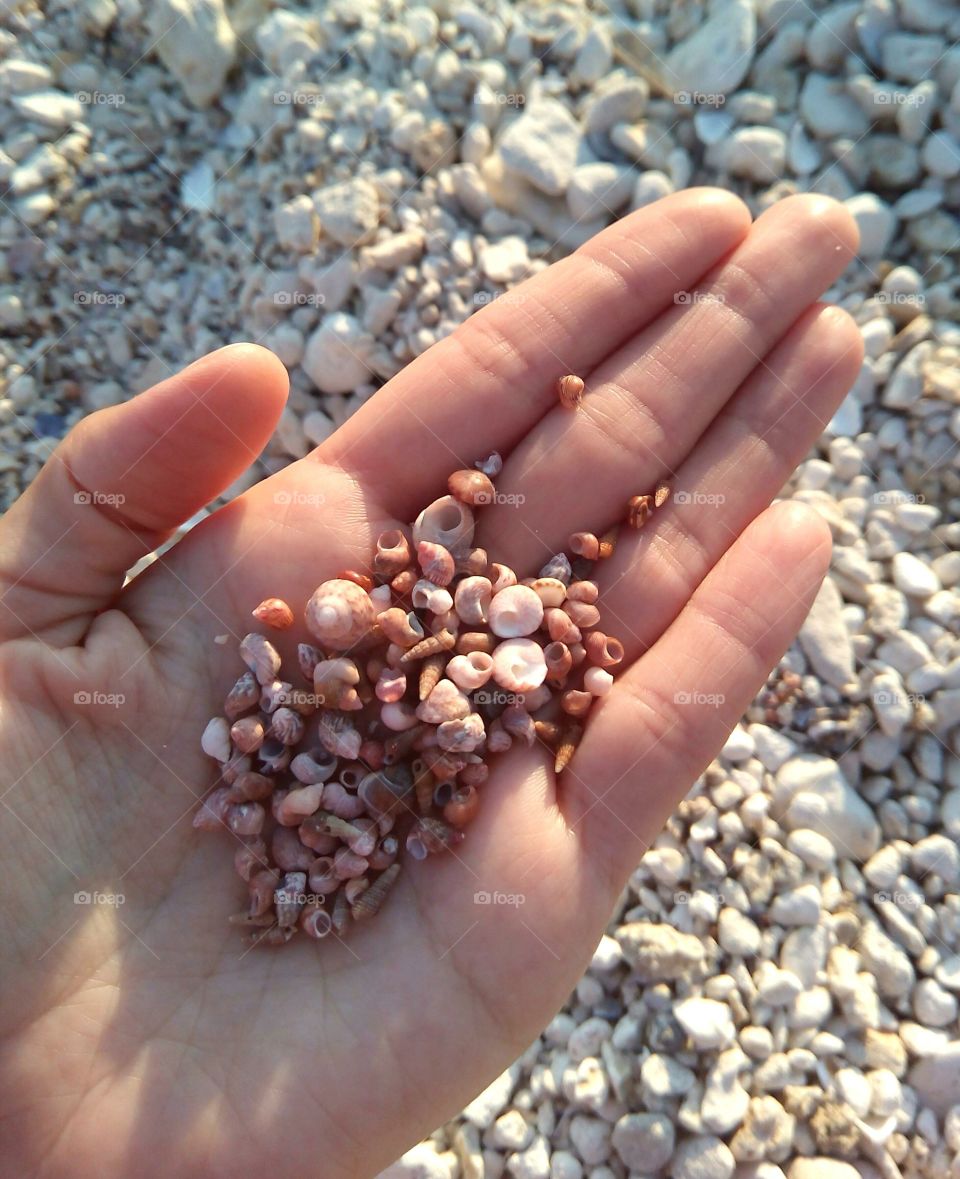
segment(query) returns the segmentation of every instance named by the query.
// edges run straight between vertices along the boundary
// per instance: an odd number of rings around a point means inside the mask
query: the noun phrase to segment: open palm
[[[858,333],[843,312],[813,303],[855,251],[855,229],[841,206],[813,196],[783,200],[752,225],[745,206],[720,190],[691,190],[635,213],[482,312],[399,374],[323,446],[217,512],[121,591],[124,571],[238,476],[268,439],[287,395],[284,369],[263,348],[234,344],[126,404],[85,418],[3,522],[0,540],[3,805],[0,809],[2,1012],[0,1019],[1,1150],[16,1174],[367,1177],[457,1110],[524,1048],[564,1000],[590,956],[628,874],[677,801],[716,752],[802,621],[829,561],[829,532],[806,508],[769,504],[828,419],[858,369]],[[604,625],[628,650],[615,690],[597,707],[572,766],[556,781],[545,749],[514,750],[497,761],[467,841],[452,854],[408,866],[380,916],[344,941],[296,939],[281,950],[245,949],[225,917],[243,906],[245,891],[231,870],[232,836],[196,833],[190,818],[213,777],[198,736],[240,669],[235,647],[260,599],[278,594],[299,609],[319,582],[346,567],[365,568],[376,537],[444,492],[446,475],[497,448],[505,457],[500,502],[481,514],[477,541],[523,576],[535,571],[578,529],[602,531],[621,518],[627,498],[667,476],[675,495],[642,532],[627,534],[598,572]],[[585,376],[589,395],[575,415],[555,405],[554,382],[566,371]],[[124,903],[75,904],[76,891],[123,895]],[[476,904],[478,891],[514,895],[515,904]],[[278,644],[287,659],[301,634],[299,625]]]

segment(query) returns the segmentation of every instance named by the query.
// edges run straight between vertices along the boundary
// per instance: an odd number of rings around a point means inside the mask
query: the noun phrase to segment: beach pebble
[[[636,922],[619,927],[615,933],[625,958],[640,980],[650,982],[680,978],[686,976],[700,966],[704,959],[704,947],[699,938],[678,931],[668,925],[645,922]]]
[[[370,371],[367,358],[369,354],[365,336],[356,318],[340,312],[327,316],[307,340],[302,363],[303,369],[322,393],[348,393],[368,379]]]
[[[700,1135],[681,1141],[674,1153],[671,1170],[671,1179],[731,1179],[735,1170],[736,1161],[730,1149],[722,1139],[708,1135]]]
[[[667,87],[675,93],[682,92],[688,95],[699,93],[712,96],[728,94],[738,86],[749,70],[756,45],[756,18],[754,5],[747,0],[723,0],[699,28],[673,48],[667,58],[663,72]]]
[[[197,107],[209,106],[219,95],[236,56],[236,37],[227,16],[222,0],[153,0],[148,9],[152,41],[144,50],[156,52],[165,66],[176,79],[190,102]]]
[[[549,195],[559,195],[565,192],[573,176],[581,134],[579,126],[565,106],[555,99],[545,98],[527,106],[519,117],[505,131],[499,143],[499,151],[506,166],[541,191]]]
[[[851,638],[843,616],[843,600],[833,580],[828,577],[823,582],[799,633],[799,642],[815,673],[836,688],[843,688],[853,683],[855,658]]]
[[[317,190],[313,195],[313,202],[322,233],[344,246],[358,246],[371,240],[379,222],[380,208],[380,198],[376,187],[369,181],[359,177]]]
[[[883,257],[896,228],[896,216],[887,204],[873,193],[863,192],[844,201],[846,208],[856,222],[860,236],[859,255],[868,259],[877,259]]]
[[[830,759],[804,754],[784,763],[777,773],[775,800],[785,808],[784,820],[789,829],[804,828],[813,830],[831,842],[839,857],[849,857],[859,861],[866,860],[877,848],[880,838],[880,828],[869,805],[848,785],[839,767]]]
[[[735,1034],[734,1025],[729,1007],[724,1003],[712,999],[700,997],[693,997],[674,1004],[674,1015],[697,1049],[707,1049],[724,1047],[733,1041]]]
[[[618,1120],[613,1129],[611,1141],[614,1149],[626,1167],[635,1172],[656,1172],[666,1165],[674,1152],[675,1132],[672,1122],[662,1114],[652,1113],[626,1114]]]

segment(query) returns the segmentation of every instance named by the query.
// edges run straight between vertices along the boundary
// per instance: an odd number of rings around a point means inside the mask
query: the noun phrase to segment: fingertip
[[[746,203],[738,196],[728,190],[712,186],[699,186],[686,189],[677,194],[678,202],[693,204],[701,216],[746,234],[752,222],[752,216]]]
[[[850,258],[854,257],[858,251],[860,239],[856,221],[843,203],[822,194],[803,193],[790,196],[772,206],[764,216],[790,217],[805,229],[810,229],[833,240],[835,251]]]
[[[832,548],[832,535],[828,524],[816,510],[799,501],[785,500],[771,505],[761,518],[765,535],[763,540],[777,547],[780,560],[796,566],[808,566],[821,577],[829,565]]]
[[[224,386],[229,387],[230,397],[249,397],[262,402],[285,404],[289,391],[289,374],[280,359],[268,348],[252,342],[238,342],[223,347],[199,359],[185,369],[175,378],[194,387],[199,395],[214,394]]]

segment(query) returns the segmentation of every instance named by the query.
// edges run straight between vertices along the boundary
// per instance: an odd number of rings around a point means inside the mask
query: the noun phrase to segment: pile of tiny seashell
[[[592,701],[610,691],[623,644],[599,629],[598,586],[589,576],[594,563],[613,553],[617,529],[602,537],[580,532],[533,577],[519,582],[515,572],[473,545],[476,509],[496,501],[493,481],[503,465],[495,453],[448,478],[449,494],[426,506],[408,533],[400,528],[380,534],[369,572],[348,570],[318,586],[305,606],[304,621],[313,642],[298,644],[298,676],[309,688],[281,678],[281,656],[269,639],[256,631],[243,638],[239,651],[246,668],[201,736],[202,750],[220,764],[221,778],[195,816],[194,827],[211,830],[227,827],[238,840],[235,868],[248,885],[250,907],[230,921],[253,928],[247,938],[252,944],[284,944],[299,930],[318,939],[375,915],[400,872],[400,846],[415,861],[457,845],[477,811],[490,756],[538,740],[553,752],[555,773],[564,771],[576,751]],[[267,628],[283,631],[294,625],[294,613],[284,601],[273,597],[257,605],[252,615]],[[639,528],[670,493],[664,483],[651,495],[632,496],[625,513],[628,524]],[[568,375],[557,385],[561,403],[574,410],[582,399],[583,380]]]

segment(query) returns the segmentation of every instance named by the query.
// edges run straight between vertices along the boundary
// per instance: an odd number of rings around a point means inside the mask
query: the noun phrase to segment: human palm
[[[124,571],[239,475],[269,438],[286,396],[285,371],[268,352],[246,344],[223,349],[132,401],[84,420],[1,524],[0,743],[6,779],[0,821],[3,994],[0,1035],[1,1150],[14,1174],[367,1177],[458,1109],[524,1049],[563,1001],[592,953],[630,870],[698,773],[711,759],[802,621],[829,560],[829,533],[799,505],[768,506],[829,418],[859,365],[858,334],[844,313],[812,303],[850,260],[856,234],[843,208],[819,197],[784,200],[754,223],[731,194],[694,189],[637,212],[479,314],[404,370],[321,447],[219,510],[121,591]],[[495,449],[505,456],[500,502],[481,514],[477,541],[523,576],[536,571],[573,530],[603,531],[622,517],[626,499],[667,476],[676,494],[640,533],[623,533],[614,556],[598,567],[603,624],[628,650],[614,690],[595,710],[574,761],[557,782],[546,749],[514,749],[496,761],[467,840],[453,853],[407,867],[379,917],[342,940],[297,938],[280,950],[246,948],[225,918],[244,904],[244,885],[231,873],[232,836],[196,833],[190,818],[213,777],[198,736],[240,669],[236,648],[257,602],[275,594],[300,608],[318,583],[345,568],[367,567],[375,538],[445,491],[446,475]],[[576,414],[556,406],[555,380],[566,371],[584,375],[589,394]],[[125,896],[123,904],[74,904],[78,890]],[[476,904],[475,892],[500,893],[515,903]],[[291,659],[300,624],[277,644]]]

